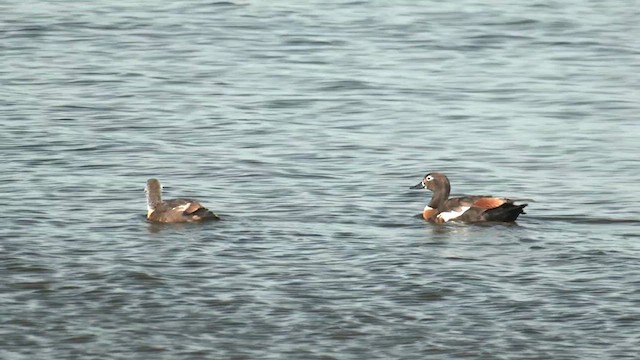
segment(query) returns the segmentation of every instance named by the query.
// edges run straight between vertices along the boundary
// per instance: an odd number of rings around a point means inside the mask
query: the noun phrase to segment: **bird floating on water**
[[[173,199],[162,201],[162,187],[158,179],[153,178],[148,180],[145,189],[147,201],[147,219],[152,222],[169,223],[198,222],[208,220],[221,220],[218,216],[203,206],[197,200],[183,198]]]
[[[504,197],[484,196],[470,196],[449,198],[451,188],[449,180],[443,173],[433,172],[426,175],[420,183],[410,188],[417,189],[428,188],[433,194],[431,200],[422,213],[422,217],[426,220],[441,224],[451,221],[456,221],[469,223],[486,222],[514,222],[520,214],[524,214],[524,208],[527,204],[516,205],[513,200]]]

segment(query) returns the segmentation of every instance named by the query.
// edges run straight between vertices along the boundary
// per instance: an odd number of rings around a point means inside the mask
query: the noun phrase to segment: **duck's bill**
[[[411,189],[421,189],[425,188],[424,184],[421,182],[416,185],[409,188]]]

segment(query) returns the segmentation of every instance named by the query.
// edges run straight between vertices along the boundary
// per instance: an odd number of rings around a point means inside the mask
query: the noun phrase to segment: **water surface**
[[[217,2],[193,0],[170,4],[155,1],[91,3],[5,1],[0,6],[0,154],[0,190],[5,211],[0,232],[0,357],[4,359],[74,358],[93,359],[183,359],[196,358],[317,359],[464,358],[535,359],[636,358],[640,335],[640,196],[637,190],[640,146],[640,53],[637,3],[630,1],[503,2],[499,5],[470,1],[446,3],[331,1],[249,1]],[[530,200],[526,214],[513,226],[430,225],[414,217],[428,201],[428,193],[408,190],[429,171],[448,173],[455,194],[495,194]],[[166,197],[195,197],[224,218],[223,222],[194,225],[158,226],[145,222],[144,183],[156,176],[167,186]]]

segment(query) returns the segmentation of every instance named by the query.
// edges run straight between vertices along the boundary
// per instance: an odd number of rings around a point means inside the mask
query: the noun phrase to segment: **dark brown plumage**
[[[442,173],[434,172],[426,175],[421,182],[411,188],[416,189],[427,188],[433,192],[431,200],[424,210],[422,215],[425,220],[441,223],[452,221],[469,222],[467,223],[494,221],[497,222],[512,222],[516,220],[520,214],[524,213],[524,208],[528,204],[516,205],[513,200],[504,197],[482,196],[472,196],[449,198],[451,188],[448,178]]]
[[[197,200],[182,198],[162,201],[161,196],[162,188],[160,182],[156,179],[148,179],[145,190],[147,194],[147,220],[154,222],[169,223],[192,222],[197,222],[207,220],[220,220],[218,216],[203,206]]]

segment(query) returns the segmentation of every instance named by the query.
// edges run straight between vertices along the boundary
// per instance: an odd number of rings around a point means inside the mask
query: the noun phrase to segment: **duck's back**
[[[457,197],[448,199],[440,209],[438,214],[435,216],[436,222],[458,221],[465,222],[483,222],[487,221],[506,222],[514,222],[520,214],[524,213],[524,208],[528,204],[515,205],[511,199],[501,197],[487,196],[467,196],[465,197]]]
[[[218,216],[200,204],[197,200],[181,198],[164,201],[155,208],[148,216],[149,221],[168,223],[185,222],[194,222],[206,220],[219,220]]]

